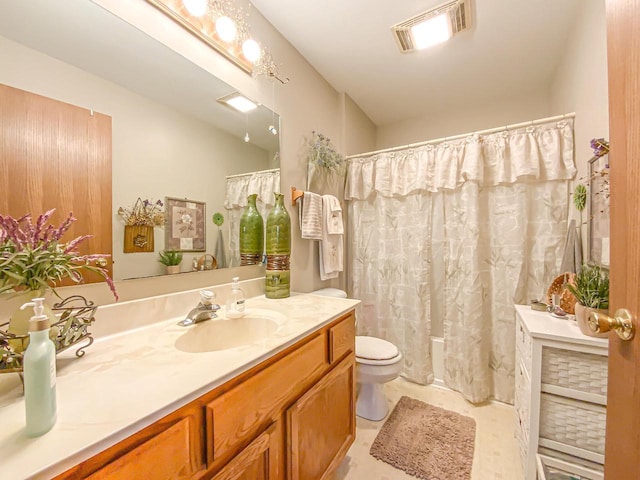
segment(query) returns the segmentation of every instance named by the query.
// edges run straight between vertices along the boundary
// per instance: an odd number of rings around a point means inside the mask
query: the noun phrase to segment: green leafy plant
[[[601,309],[608,309],[609,305],[609,277],[608,272],[597,265],[593,265],[585,264],[575,276],[573,283],[567,283],[566,287],[576,298],[579,303],[586,307]]]
[[[175,266],[179,265],[182,261],[183,257],[183,253],[172,249],[168,249],[163,251],[159,253],[159,257],[158,262],[166,266]]]

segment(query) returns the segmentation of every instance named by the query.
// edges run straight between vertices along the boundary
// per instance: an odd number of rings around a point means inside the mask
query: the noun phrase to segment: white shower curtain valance
[[[374,193],[386,197],[400,197],[419,192],[433,192],[456,189],[469,180],[483,186],[509,185],[529,178],[537,181],[568,180],[575,176],[573,132],[573,119],[567,119],[555,123],[484,135],[472,135],[462,139],[400,151],[383,153],[365,158],[353,158],[349,161],[345,191],[345,200],[366,200]]]
[[[250,194],[257,194],[260,201],[271,206],[274,202],[274,192],[280,192],[280,170],[271,170],[273,171],[257,172],[244,175],[231,177],[227,178],[225,204],[225,209],[232,209],[238,207],[245,207],[247,204],[247,196]]]

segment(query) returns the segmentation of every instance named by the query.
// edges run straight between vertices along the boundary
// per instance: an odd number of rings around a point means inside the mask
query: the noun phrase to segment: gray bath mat
[[[407,397],[403,396],[393,410],[378,434],[370,449],[370,454],[376,458],[404,471],[408,474],[424,480],[470,480],[474,449],[475,427],[474,419]]]

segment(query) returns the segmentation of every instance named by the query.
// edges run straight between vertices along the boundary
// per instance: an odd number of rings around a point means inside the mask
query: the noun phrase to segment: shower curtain
[[[445,383],[475,404],[491,398],[512,403],[515,365],[515,303],[525,303],[540,296],[558,272],[567,225],[569,180],[576,174],[573,156],[573,121],[564,121],[486,135],[471,135],[463,139],[349,160],[344,199],[349,200],[351,289],[354,297],[362,300],[359,315],[359,333],[379,336],[395,343],[404,355],[404,376],[419,383],[430,383],[433,378],[430,349],[432,315],[442,315],[444,325]]]
[[[268,213],[275,201],[274,193],[280,192],[280,169],[249,173],[245,175],[238,175],[227,177],[226,188],[225,208],[227,211],[229,231],[229,267],[240,266],[239,238],[240,220],[247,203],[247,197],[252,194],[258,194],[256,205],[265,223]]]

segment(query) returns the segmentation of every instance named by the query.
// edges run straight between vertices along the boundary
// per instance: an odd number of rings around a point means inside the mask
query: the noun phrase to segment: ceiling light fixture
[[[448,13],[444,13],[428,19],[411,27],[410,31],[414,42],[415,48],[419,50],[443,43],[450,39],[452,35],[451,22],[450,23]]]
[[[258,104],[252,101],[238,92],[233,93],[219,98],[216,100],[221,103],[225,104],[231,107],[240,112],[245,113],[255,109],[258,107]]]
[[[405,53],[426,48],[444,42],[456,34],[468,29],[470,25],[470,0],[454,0],[438,6],[395,25],[390,28],[401,52]]]

